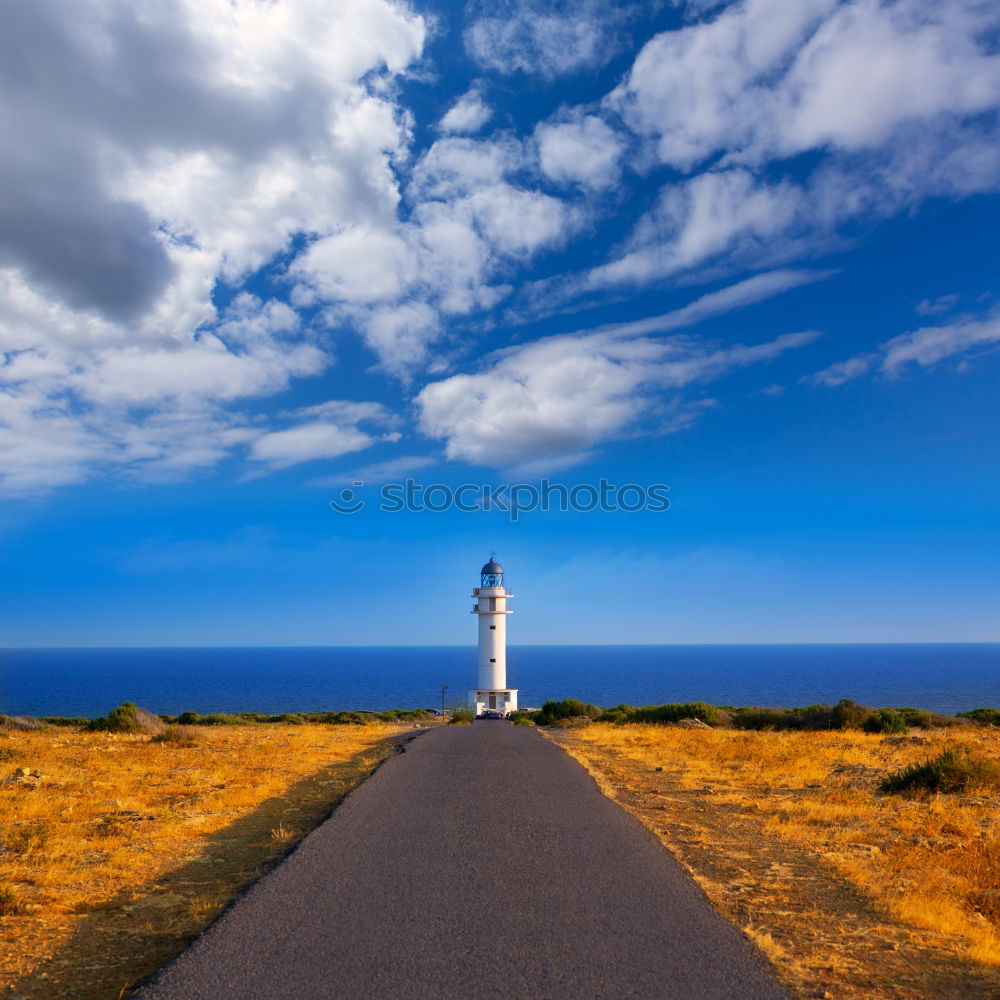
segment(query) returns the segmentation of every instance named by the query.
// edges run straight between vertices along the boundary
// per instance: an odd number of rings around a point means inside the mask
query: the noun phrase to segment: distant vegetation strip
[[[557,701],[547,701],[539,711],[514,713],[511,717],[515,723],[565,727],[593,722],[618,724],[631,723],[676,724],[689,719],[708,726],[752,730],[791,730],[810,731],[859,729],[868,733],[905,734],[911,727],[925,729],[967,725],[1000,726],[1000,709],[982,708],[952,716],[911,707],[875,709],[861,705],[849,699],[842,699],[834,705],[819,704],[801,708],[782,709],[751,707],[716,706],[704,702],[672,703],[639,707],[623,704],[606,709],[573,698]]]
[[[953,716],[911,707],[874,709],[843,698],[834,705],[820,704],[799,708],[776,708],[717,706],[703,702],[675,703],[641,706],[622,704],[606,708],[570,698],[546,701],[540,710],[515,712],[509,717],[515,724],[566,727],[594,722],[615,724],[630,723],[676,724],[688,721],[714,727],[761,731],[812,731],[856,729],[871,733],[906,734],[911,728],[930,729],[967,725],[1000,726],[1000,709],[983,707]],[[15,717],[0,714],[0,729],[31,729],[49,725],[96,731],[157,735],[174,726],[240,726],[262,724],[299,724],[364,725],[376,722],[426,723],[441,717],[441,713],[431,709],[397,709],[385,711],[335,711],[270,714],[250,712],[201,714],[190,711],[176,715],[156,715],[127,701],[100,718],[46,716],[41,718]],[[455,706],[447,713],[450,722],[462,725],[473,721],[473,712],[463,706]]]
[[[84,717],[17,717],[0,715],[0,729],[30,730],[50,726],[66,727],[95,732],[111,732],[157,736],[177,727],[204,726],[248,726],[260,724],[294,724],[365,725],[378,722],[393,723],[427,723],[440,715],[431,709],[405,710],[393,710],[381,712],[357,711],[270,714],[243,712],[234,714],[185,712],[176,716],[155,714],[137,706],[131,702],[125,702],[102,717],[91,719]]]

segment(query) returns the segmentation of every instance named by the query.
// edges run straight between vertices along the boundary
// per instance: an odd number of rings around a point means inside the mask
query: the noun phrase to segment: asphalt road
[[[482,720],[469,727],[447,727],[423,733],[354,792],[285,862],[257,883],[205,933],[137,995],[143,1000],[363,1000],[487,1000],[491,998],[610,1000],[627,997],[702,1000],[789,1000],[742,934],[713,911],[693,881],[641,825],[602,794],[581,766],[530,728]]]

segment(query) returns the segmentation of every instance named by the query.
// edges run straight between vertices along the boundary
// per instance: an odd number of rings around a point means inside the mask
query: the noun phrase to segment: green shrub
[[[107,717],[98,718],[89,722],[85,728],[89,731],[96,731],[132,734],[159,735],[164,729],[164,724],[156,715],[137,707],[133,702],[126,702],[109,712]]]
[[[903,715],[891,709],[883,708],[871,714],[863,723],[861,728],[864,732],[872,734],[904,734],[908,732],[908,726]]]
[[[899,714],[902,715],[907,725],[911,727],[925,729],[951,727],[961,724],[957,718],[943,714],[909,707],[905,707],[898,710]]]
[[[977,791],[988,792],[1000,789],[1000,763],[983,755],[965,750],[948,749],[934,758],[912,765],[886,777],[879,785],[879,790],[884,793],[968,793]]]
[[[789,728],[789,711],[780,709],[748,707],[736,709],[732,715],[732,723],[735,728],[743,730],[780,730]]]
[[[515,725],[535,725],[535,723],[531,713],[519,710],[509,715],[509,720]]]
[[[85,728],[90,724],[88,718],[58,717],[44,717],[40,720],[45,724],[59,727],[76,728]]]
[[[197,724],[202,725],[216,725],[239,726],[248,725],[252,724],[252,719],[246,718],[243,713],[235,715],[224,713],[211,713],[198,717]]]
[[[591,719],[599,718],[605,711],[600,707],[574,699],[563,699],[559,701],[550,700],[544,703],[540,712],[534,714],[534,720],[537,725],[544,726],[551,725],[558,720],[585,717]]]
[[[4,715],[0,715],[0,731],[32,731],[45,728],[45,723],[38,719],[27,717],[12,717]]]
[[[194,746],[203,737],[194,726],[168,723],[162,733],[153,736],[152,742],[169,744],[181,746]]]
[[[978,725],[985,726],[1000,726],[1000,710],[986,707],[982,707],[965,713],[958,713],[958,718],[964,718]]]
[[[629,714],[628,721],[640,723],[668,723],[677,722],[683,719],[697,719],[709,725],[718,725],[720,718],[717,707],[701,702],[680,704],[674,703],[637,708]]]
[[[200,720],[199,714],[195,712],[187,711],[177,716],[174,722],[179,725],[191,725],[198,724]]]
[[[850,699],[841,699],[831,711],[831,728],[838,729],[859,729],[865,721],[872,713],[872,709],[858,704]]]
[[[789,714],[789,728],[812,731],[827,730],[833,728],[834,709],[830,706],[823,703],[802,708],[793,709]]]
[[[628,721],[628,713],[618,708],[613,708],[603,712],[595,721],[606,723],[621,724]]]
[[[475,716],[473,709],[467,706],[455,706],[449,710],[449,724],[454,725],[466,725],[471,724]]]
[[[4,746],[6,747],[0,747],[0,762],[12,760],[20,756],[21,751],[14,747]]]

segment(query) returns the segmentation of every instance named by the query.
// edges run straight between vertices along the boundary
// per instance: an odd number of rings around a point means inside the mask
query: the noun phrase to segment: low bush
[[[789,721],[790,714],[788,710],[782,709],[748,707],[736,709],[732,714],[732,724],[736,729],[757,731],[766,730],[782,730],[790,728]]]
[[[348,711],[309,713],[289,713],[273,714],[243,712],[235,714],[211,713],[204,715],[188,711],[175,717],[162,716],[163,721],[169,724],[194,726],[199,725],[235,725],[274,724],[295,725],[307,723],[338,725],[363,725],[375,722],[411,722],[431,720],[436,717],[435,713],[426,709],[408,710],[396,709],[382,712]]]
[[[674,703],[636,708],[628,716],[628,722],[645,723],[673,723],[685,719],[697,719],[709,725],[718,725],[720,718],[719,711],[715,706],[700,702],[682,704]]]
[[[1000,790],[1000,763],[980,753],[957,749],[949,749],[934,758],[930,758],[922,763],[914,764],[886,777],[879,785],[880,792],[891,794],[908,793],[955,793],[992,792]]]
[[[0,747],[0,762],[9,761],[14,759],[20,756],[20,750],[14,747],[4,746],[6,747]]]
[[[830,728],[839,729],[859,729],[872,713],[872,709],[858,704],[850,699],[841,699],[831,711]]]
[[[89,724],[89,719],[81,717],[43,717],[40,721],[48,725],[60,727],[75,728],[86,728]]]
[[[898,710],[903,717],[907,725],[911,727],[925,729],[951,727],[961,724],[955,717],[939,713],[909,707],[905,707]]]
[[[1000,726],[1000,710],[986,707],[982,707],[965,713],[958,713],[958,718],[966,719],[978,725],[987,726]]]
[[[45,723],[38,719],[27,717],[12,717],[4,715],[0,715],[0,731],[32,731],[45,728]]]
[[[903,715],[891,709],[883,708],[871,714],[862,724],[862,731],[872,734],[904,734],[908,732],[907,722]]]
[[[523,711],[516,711],[518,712],[511,713],[508,718],[515,725],[534,725],[535,723],[531,713]]]
[[[574,699],[563,699],[559,701],[550,700],[544,703],[540,712],[534,714],[534,720],[537,725],[544,726],[551,725],[557,721],[580,717],[591,719],[599,718],[605,711],[600,707]]]
[[[95,719],[89,722],[85,728],[90,731],[132,734],[157,735],[164,731],[165,726],[159,717],[137,706],[131,702],[125,702],[107,714],[108,716]]]
[[[613,708],[604,711],[597,719],[596,721],[605,723],[620,724],[628,721],[628,713],[618,708]]]
[[[467,725],[472,723],[474,718],[474,713],[473,709],[467,706],[456,706],[449,711],[449,725]]]
[[[184,746],[194,746],[204,737],[194,726],[186,725],[181,725],[169,723],[161,734],[156,735],[152,738],[153,742]]]

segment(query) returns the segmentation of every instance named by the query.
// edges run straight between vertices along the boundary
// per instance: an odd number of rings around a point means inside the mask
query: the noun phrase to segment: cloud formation
[[[888,377],[898,377],[912,367],[928,368],[944,360],[975,349],[987,347],[1000,343],[1000,314],[995,313],[985,320],[964,319],[952,324],[933,327],[925,327],[899,335],[882,344],[878,349],[834,364],[808,377],[806,381],[825,386],[837,386],[875,370]]]
[[[9,10],[0,44],[0,114],[5,124],[5,155],[0,166],[0,276],[3,479],[9,488],[28,489],[76,481],[95,463],[178,471],[213,463],[253,436],[224,404],[280,391],[294,378],[321,373],[332,355],[289,305],[238,292],[240,284],[303,233],[325,233],[393,217],[399,197],[391,160],[406,153],[406,118],[384,93],[385,83],[419,57],[426,32],[422,18],[382,0],[363,0],[335,9],[302,1],[216,3],[174,0],[153,7],[85,0],[68,7],[53,0],[40,0]],[[217,281],[238,291],[222,316],[212,300]]]
[[[474,87],[456,101],[441,119],[438,127],[440,132],[455,134],[472,134],[480,131],[492,116],[492,111],[484,102],[478,88]]]
[[[303,0],[167,0],[153,7],[116,0],[38,1],[10,9],[0,43],[0,110],[6,134],[0,181],[0,484],[22,492],[79,481],[101,468],[144,479],[186,475],[236,456],[258,471],[343,455],[389,440],[398,431],[374,401],[339,404],[377,409],[273,418],[259,402],[308,378],[329,378],[345,336],[359,336],[382,374],[417,400],[418,430],[445,443],[450,457],[490,463],[570,460],[610,438],[692,419],[698,405],[670,392],[757,357],[737,349],[653,338],[831,274],[790,264],[842,245],[843,236],[937,198],[956,199],[1000,190],[998,10],[982,0],[754,0],[676,5],[677,26],[648,39],[618,81],[595,74],[638,35],[648,9],[598,0],[470,0],[461,39],[476,65],[474,77],[404,107],[403,76],[431,80],[427,23],[413,7],[382,0],[329,5]],[[603,303],[655,285],[717,281],[726,275],[734,284],[667,314],[530,343],[491,358],[478,374],[446,376],[511,335],[503,324]],[[979,317],[902,335],[813,376],[828,385],[876,370],[891,375],[991,343],[994,320]],[[517,410],[508,445],[495,438],[480,393]],[[948,296],[917,304],[919,315],[943,317],[958,301]],[[600,83],[558,92],[575,73]],[[520,86],[533,86],[506,109],[501,102]],[[479,429],[465,424],[473,410],[486,419]]]
[[[466,51],[482,68],[505,75],[520,73],[552,79],[602,65],[618,51],[624,41],[619,33],[634,4],[616,4],[603,0],[474,0],[466,8],[467,26],[464,35]]]
[[[791,333],[762,344],[718,346],[684,338],[627,337],[607,332],[544,338],[527,345],[501,352],[495,362],[482,373],[458,375],[427,385],[416,398],[421,429],[432,438],[444,440],[446,458],[499,467],[531,463],[534,468],[550,471],[586,456],[599,443],[637,432],[641,420],[647,433],[668,434],[689,425],[710,401],[688,398],[679,390],[717,378],[735,368],[765,362],[815,339],[815,332]]]

